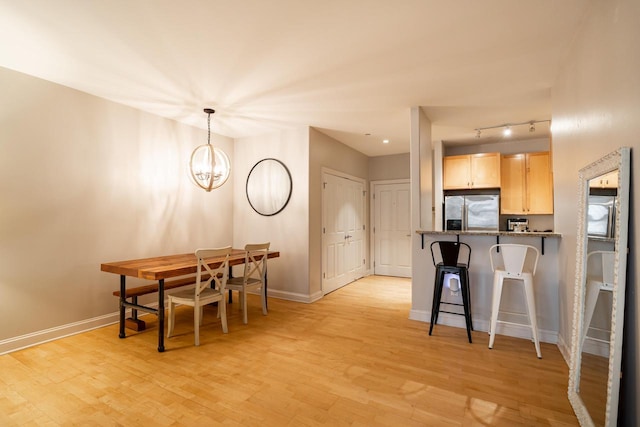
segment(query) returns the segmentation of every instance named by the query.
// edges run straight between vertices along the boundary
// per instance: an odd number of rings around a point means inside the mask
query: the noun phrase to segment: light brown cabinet
[[[500,172],[501,162],[500,153],[483,153],[479,154],[451,156],[443,157],[443,189],[447,190],[460,189],[499,188],[501,176]]]
[[[616,170],[603,175],[590,180],[589,185],[590,188],[618,188],[618,171]]]
[[[549,152],[537,152],[520,154],[503,155],[501,161],[501,214],[507,214],[525,215],[532,214],[553,214],[553,183]]]

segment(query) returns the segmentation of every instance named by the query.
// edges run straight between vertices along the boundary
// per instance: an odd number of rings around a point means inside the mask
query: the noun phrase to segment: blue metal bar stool
[[[469,245],[461,242],[445,241],[434,241],[430,246],[433,263],[436,268],[429,335],[432,335],[433,328],[437,321],[440,312],[458,315],[464,315],[469,343],[472,343],[471,331],[473,330],[470,299],[469,278],[468,271],[471,253],[471,249]],[[446,302],[442,302],[442,294],[444,287],[445,278],[447,274],[454,274],[458,276],[460,280],[460,289],[462,296],[462,304]],[[440,304],[454,305],[463,307],[464,313],[450,311],[440,310]]]

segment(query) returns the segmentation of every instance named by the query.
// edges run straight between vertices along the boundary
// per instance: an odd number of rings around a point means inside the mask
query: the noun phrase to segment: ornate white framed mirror
[[[580,423],[584,426],[616,426],[617,422],[621,364],[628,239],[630,148],[622,147],[580,170],[579,175],[579,197],[575,288],[569,385],[568,396]]]

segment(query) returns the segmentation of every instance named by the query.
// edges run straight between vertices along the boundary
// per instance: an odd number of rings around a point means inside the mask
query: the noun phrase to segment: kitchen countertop
[[[541,231],[522,232],[504,231],[468,231],[456,230],[444,231],[422,230],[416,230],[416,233],[422,235],[426,234],[437,235],[448,235],[493,236],[503,236],[526,237],[554,237],[558,238],[562,235],[559,233]]]
[[[422,242],[421,245],[423,250],[425,247],[425,235],[445,235],[456,236],[459,242],[460,236],[489,236],[496,237],[498,244],[501,236],[506,237],[533,237],[541,239],[541,254],[544,255],[544,242],[545,238],[560,238],[562,234],[551,232],[539,232],[535,231],[531,232],[496,231],[464,231],[460,230],[442,231],[416,230],[417,234],[421,235]]]

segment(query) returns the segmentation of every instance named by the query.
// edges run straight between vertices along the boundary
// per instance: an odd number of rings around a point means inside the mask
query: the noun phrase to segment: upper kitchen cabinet
[[[618,185],[618,171],[616,170],[609,173],[603,175],[595,179],[589,180],[589,188],[596,188],[609,189],[613,188],[617,189]]]
[[[501,165],[500,153],[482,153],[467,155],[447,156],[443,158],[443,190],[466,189],[499,188],[501,184],[501,175],[500,171]]]
[[[553,184],[549,152],[537,152],[521,154],[503,155],[501,161],[501,214],[527,215],[532,214],[553,214]]]

